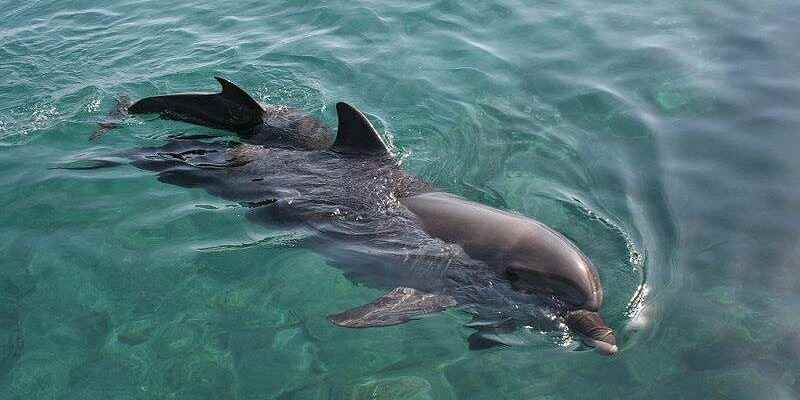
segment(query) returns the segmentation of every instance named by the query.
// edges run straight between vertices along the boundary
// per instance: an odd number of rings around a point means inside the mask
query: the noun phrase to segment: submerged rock
[[[176,398],[193,399],[222,399],[235,397],[235,380],[230,357],[224,354],[213,351],[198,350],[179,358],[169,367],[166,373],[166,382],[168,387],[172,389]]]
[[[123,328],[117,336],[117,339],[122,343],[131,346],[139,345],[149,340],[153,331],[152,324],[148,321],[136,321]]]
[[[388,378],[362,384],[355,387],[351,398],[354,400],[392,400],[396,399],[415,400],[433,399],[431,383],[420,377],[411,377]]]

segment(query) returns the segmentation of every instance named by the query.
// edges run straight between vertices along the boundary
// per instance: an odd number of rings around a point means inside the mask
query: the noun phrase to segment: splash
[[[583,202],[576,198],[572,198],[576,205],[586,216],[603,224],[619,234],[624,241],[628,255],[628,260],[633,272],[637,272],[641,274],[641,282],[628,302],[625,313],[626,318],[632,318],[638,314],[644,307],[649,290],[647,284],[647,271],[645,267],[646,258],[644,252],[638,249],[637,245],[629,234],[619,226],[606,217],[588,208]]]

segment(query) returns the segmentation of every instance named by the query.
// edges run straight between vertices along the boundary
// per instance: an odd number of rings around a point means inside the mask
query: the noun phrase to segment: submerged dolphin
[[[338,129],[335,139],[329,129],[321,122],[297,109],[264,106],[230,81],[216,77],[223,90],[219,93],[190,93],[148,97],[133,103],[127,111],[132,114],[157,113],[163,117],[236,132],[242,142],[173,140],[161,147],[139,149],[131,155],[137,167],[158,172],[161,181],[186,187],[200,187],[215,195],[253,208],[250,218],[262,223],[299,227],[311,233],[306,243],[342,269],[350,280],[390,291],[373,302],[329,317],[338,326],[357,328],[395,325],[454,306],[500,308],[510,305],[528,310],[547,310],[549,316],[563,322],[585,342],[607,356],[618,352],[614,334],[599,315],[604,293],[595,267],[569,239],[534,219],[482,205],[438,190],[420,179],[403,171],[372,124],[362,113],[346,103],[337,103]],[[481,332],[509,328],[507,319],[494,323],[475,323],[471,325]],[[479,348],[494,344],[489,335],[470,337],[470,346]],[[521,317],[516,316],[510,324],[512,330]]]

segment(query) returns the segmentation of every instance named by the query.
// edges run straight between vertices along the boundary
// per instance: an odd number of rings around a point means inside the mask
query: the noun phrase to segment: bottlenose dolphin
[[[335,137],[325,124],[298,109],[263,105],[230,81],[216,77],[223,89],[218,93],[187,93],[148,97],[135,102],[127,110],[130,114],[159,113],[162,117],[235,132],[240,141],[211,141],[175,138],[160,147],[141,148],[129,153],[135,167],[158,172],[159,181],[186,187],[200,187],[214,195],[237,202],[252,209],[249,218],[260,223],[303,229],[309,233],[306,244],[327,258],[353,281],[389,291],[373,302],[328,317],[332,323],[342,327],[361,328],[395,325],[452,307],[501,309],[510,305],[526,310],[526,317],[503,312],[496,322],[477,321],[467,325],[479,330],[470,339],[471,348],[482,348],[504,342],[487,333],[511,329],[536,313],[564,323],[586,343],[607,356],[617,352],[615,335],[599,315],[603,300],[603,290],[596,269],[578,247],[561,234],[532,218],[483,205],[442,191],[404,171],[366,115],[346,103],[337,103],[338,128]]]

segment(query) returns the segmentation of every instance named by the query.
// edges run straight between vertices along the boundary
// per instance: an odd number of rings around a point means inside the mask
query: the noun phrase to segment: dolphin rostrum
[[[364,114],[344,102],[336,105],[338,128],[335,139],[324,123],[293,107],[266,107],[230,81],[217,77],[223,91],[216,93],[189,93],[147,97],[128,107],[129,114],[158,113],[163,117],[235,132],[240,140],[236,142],[173,138],[163,146],[138,149],[129,155],[136,167],[157,172],[160,181],[186,187],[200,187],[214,195],[252,208],[249,217],[255,221],[308,232],[306,244],[327,258],[351,280],[389,291],[373,302],[328,317],[332,323],[342,327],[361,328],[394,325],[457,306],[475,310],[491,309],[509,317],[495,323],[478,322],[467,324],[479,331],[469,339],[471,348],[484,348],[505,342],[480,333],[511,328],[538,313],[564,323],[586,343],[607,356],[617,353],[616,336],[599,315],[603,300],[603,290],[596,269],[576,245],[556,231],[531,218],[483,205],[440,191],[402,169],[378,132]],[[527,317],[504,312],[510,305],[527,310]]]

